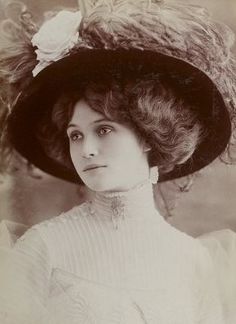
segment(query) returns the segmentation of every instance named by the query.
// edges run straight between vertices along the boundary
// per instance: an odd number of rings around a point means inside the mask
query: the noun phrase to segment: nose
[[[84,158],[88,159],[97,155],[98,153],[98,148],[95,140],[91,138],[87,137],[89,138],[84,138],[82,146],[82,154],[83,158]]]

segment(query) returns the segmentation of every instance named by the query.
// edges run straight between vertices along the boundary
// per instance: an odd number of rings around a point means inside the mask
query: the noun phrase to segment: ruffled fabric
[[[0,222],[0,247],[9,247],[7,248],[13,247],[17,239],[27,230],[27,226],[20,223],[6,220],[4,220]]]
[[[210,254],[212,258],[219,288],[221,300],[223,307],[225,316],[225,320],[227,324],[232,324],[236,323],[236,233],[227,229],[223,230],[216,231],[202,235],[198,238],[202,244],[206,247]]]

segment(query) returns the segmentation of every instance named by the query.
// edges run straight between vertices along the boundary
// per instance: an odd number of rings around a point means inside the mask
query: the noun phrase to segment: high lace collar
[[[148,179],[131,189],[127,191],[117,192],[91,192],[90,208],[91,214],[95,213],[98,217],[102,217],[106,219],[111,220],[116,228],[118,227],[118,224],[121,220],[146,218],[155,216],[159,215],[156,209],[154,200],[152,184],[150,180]]]

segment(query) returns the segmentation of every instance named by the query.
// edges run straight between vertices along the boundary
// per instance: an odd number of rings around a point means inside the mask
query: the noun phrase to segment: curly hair
[[[92,109],[119,123],[127,125],[133,129],[135,133],[151,147],[149,157],[149,166],[157,165],[162,173],[170,172],[177,164],[181,164],[185,162],[190,158],[203,137],[203,124],[198,120],[197,115],[192,107],[180,97],[172,87],[156,79],[133,80],[124,84],[117,81],[104,82],[100,84],[88,83],[79,89],[69,91],[61,95],[54,106],[51,116],[45,115],[38,127],[38,138],[45,150],[46,154],[70,168],[71,162],[69,151],[69,144],[66,132],[66,128],[73,114],[73,109],[76,102],[81,99],[84,99]]]

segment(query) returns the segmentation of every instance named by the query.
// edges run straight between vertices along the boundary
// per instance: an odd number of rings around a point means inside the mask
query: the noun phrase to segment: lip
[[[91,164],[92,165],[88,165],[83,171],[84,172],[95,169],[99,168],[106,167],[106,165],[103,165]]]

